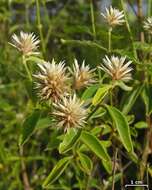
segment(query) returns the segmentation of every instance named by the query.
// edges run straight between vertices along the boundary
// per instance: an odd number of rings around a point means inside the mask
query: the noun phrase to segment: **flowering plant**
[[[60,6],[56,4],[58,10],[54,10],[54,6],[51,2],[35,0],[37,1],[25,4],[26,26],[13,27],[4,35],[9,35],[9,42],[4,42],[5,46],[1,50],[2,60],[6,61],[6,65],[0,62],[2,70],[2,79],[0,79],[0,89],[2,89],[2,96],[0,100],[1,131],[0,140],[0,171],[2,175],[0,182],[0,190],[8,189],[12,190],[19,189],[29,190],[40,189],[82,189],[91,190],[97,189],[110,190],[124,189],[126,184],[130,184],[130,180],[136,179],[151,188],[152,170],[151,156],[152,148],[152,121],[151,117],[152,111],[151,93],[152,89],[151,84],[152,79],[151,52],[152,18],[148,9],[148,18],[143,17],[141,3],[137,2],[137,11],[129,1],[121,0],[113,6],[109,6],[102,11],[97,8],[99,5],[92,1],[85,3],[76,2],[73,6],[79,14],[75,15],[69,2],[65,6],[63,1]],[[36,8],[36,17],[29,17],[27,12]],[[139,31],[133,30],[131,26],[138,23]],[[132,8],[134,14],[127,13],[127,7]],[[49,5],[53,11],[57,12],[57,16],[49,12]],[[29,22],[35,19],[37,28]],[[43,19],[40,14],[45,14]],[[129,16],[134,16],[132,21]],[[150,0],[148,6],[152,5]],[[78,25],[78,20],[82,26]],[[59,11],[60,7],[64,10]],[[42,4],[42,13],[40,8]]]

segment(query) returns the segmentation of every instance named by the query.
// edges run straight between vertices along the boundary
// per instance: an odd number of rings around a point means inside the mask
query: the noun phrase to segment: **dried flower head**
[[[144,20],[144,26],[143,26],[146,31],[151,34],[152,34],[152,17],[148,17],[146,20],[145,22]]]
[[[119,11],[119,10],[115,8],[114,9],[111,5],[109,9],[106,8],[106,12],[105,14],[101,13],[101,14],[104,18],[110,27],[113,27],[117,25],[123,25],[121,24],[125,22],[124,18],[124,14],[123,11]]]
[[[39,93],[38,93],[42,101],[43,100],[51,100],[55,102],[57,102],[60,98],[62,96],[66,95],[68,91],[68,84],[67,84],[69,79],[67,73],[66,75],[66,70],[64,62],[59,62],[57,65],[53,58],[51,64],[50,62],[46,62],[42,64],[38,64],[40,71],[37,75],[35,75],[33,76],[37,78],[36,87],[39,91]]]
[[[91,68],[87,65],[85,65],[85,61],[84,60],[81,66],[79,66],[77,59],[74,59],[73,72],[70,68],[70,70],[73,76],[73,87],[76,89],[80,89],[89,85],[95,82],[96,81],[92,78],[94,78],[93,73],[96,70],[94,69],[89,69]]]
[[[130,71],[132,70],[132,68],[128,66],[133,62],[131,61],[129,61],[125,63],[126,57],[122,57],[120,58],[116,56],[111,56],[110,60],[108,57],[109,56],[105,56],[104,60],[103,58],[103,63],[104,63],[100,68],[109,75],[112,79],[113,80],[118,80],[127,81],[131,79],[132,79]]]
[[[36,52],[36,51],[38,47],[39,42],[40,44],[40,40],[38,40],[38,39],[35,35],[34,33],[26,33],[22,31],[20,32],[20,36],[18,36],[15,34],[12,35],[12,43],[10,43],[13,47],[17,48],[19,51],[23,53],[23,55],[26,55],[39,54],[39,52]]]
[[[83,102],[82,102],[78,99],[77,98],[75,94],[73,96],[67,97],[63,97],[61,102],[59,102],[56,104],[54,104],[55,110],[53,113],[56,117],[57,121],[59,122],[58,125],[60,127],[64,127],[64,131],[67,131],[68,128],[78,128],[82,127],[85,122],[86,117],[87,115],[87,111],[84,107]]]

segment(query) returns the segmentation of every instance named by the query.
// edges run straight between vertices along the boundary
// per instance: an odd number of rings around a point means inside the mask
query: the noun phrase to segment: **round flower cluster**
[[[52,114],[56,116],[56,120],[58,121],[58,126],[60,127],[64,127],[64,131],[65,131],[69,128],[76,127],[81,127],[85,123],[85,119],[87,115],[87,110],[84,105],[84,103],[77,98],[75,93],[73,92],[72,94],[72,90],[78,90],[87,86],[95,82],[93,72],[87,64],[86,66],[84,60],[81,66],[79,66],[78,62],[75,58],[74,63],[74,65],[73,70],[65,67],[65,63],[63,62],[56,63],[54,59],[53,59],[51,63],[49,62],[38,63],[39,71],[37,74],[33,75],[36,79],[35,84],[36,88],[38,91],[38,96],[39,96],[41,100],[48,100],[49,102],[53,102],[53,107],[54,105],[55,110]],[[68,74],[68,70],[70,71]],[[71,76],[70,78],[70,74],[71,72]]]
[[[106,8],[106,12],[105,14],[101,13],[101,14],[104,18],[108,25],[113,28],[113,27],[117,25],[121,25],[125,22],[124,17],[124,12],[122,11],[117,10],[119,9],[113,8],[111,5],[109,9]]]

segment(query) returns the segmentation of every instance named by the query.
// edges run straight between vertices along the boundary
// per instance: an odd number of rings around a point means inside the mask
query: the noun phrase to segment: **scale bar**
[[[132,186],[137,187],[147,187],[148,189],[148,185],[146,184],[126,184],[125,187],[134,187]]]

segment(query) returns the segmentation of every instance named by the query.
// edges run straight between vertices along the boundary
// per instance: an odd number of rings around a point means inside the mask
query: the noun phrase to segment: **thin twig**
[[[131,44],[132,42],[132,47],[135,59],[136,57],[137,59],[137,53],[135,48],[134,41],[131,29],[130,28],[130,27],[127,17],[125,9],[124,0],[121,0],[121,4],[124,12],[126,24],[127,29],[129,33]]]
[[[23,147],[20,147],[20,151],[21,161],[21,172],[24,186],[24,190],[32,190],[32,189],[29,182],[28,176],[26,171],[26,167],[25,163],[23,159]]]
[[[93,32],[94,40],[96,39],[96,33],[95,22],[94,13],[93,2],[94,1],[90,0],[90,6],[91,18],[92,28]]]
[[[40,37],[42,48],[43,55],[45,55],[45,43],[42,30],[41,18],[40,11],[40,7],[39,0],[36,0],[36,8],[37,18],[37,22],[38,26],[37,26],[39,30]]]
[[[116,189],[115,188],[115,178],[116,168],[117,156],[118,152],[118,148],[116,148],[114,156],[114,161],[112,175],[112,190]]]
[[[140,25],[142,25],[143,15],[142,5],[143,1],[141,0],[137,0],[137,16],[139,24]],[[141,42],[144,42],[144,32],[143,31],[139,31],[139,38]]]
[[[146,169],[147,161],[149,153],[149,144],[151,139],[152,129],[151,118],[149,115],[146,117],[147,125],[148,123],[148,128],[146,132],[145,139],[144,137],[145,141],[145,144],[143,152],[142,159],[140,166],[140,180],[143,180],[145,171]]]

